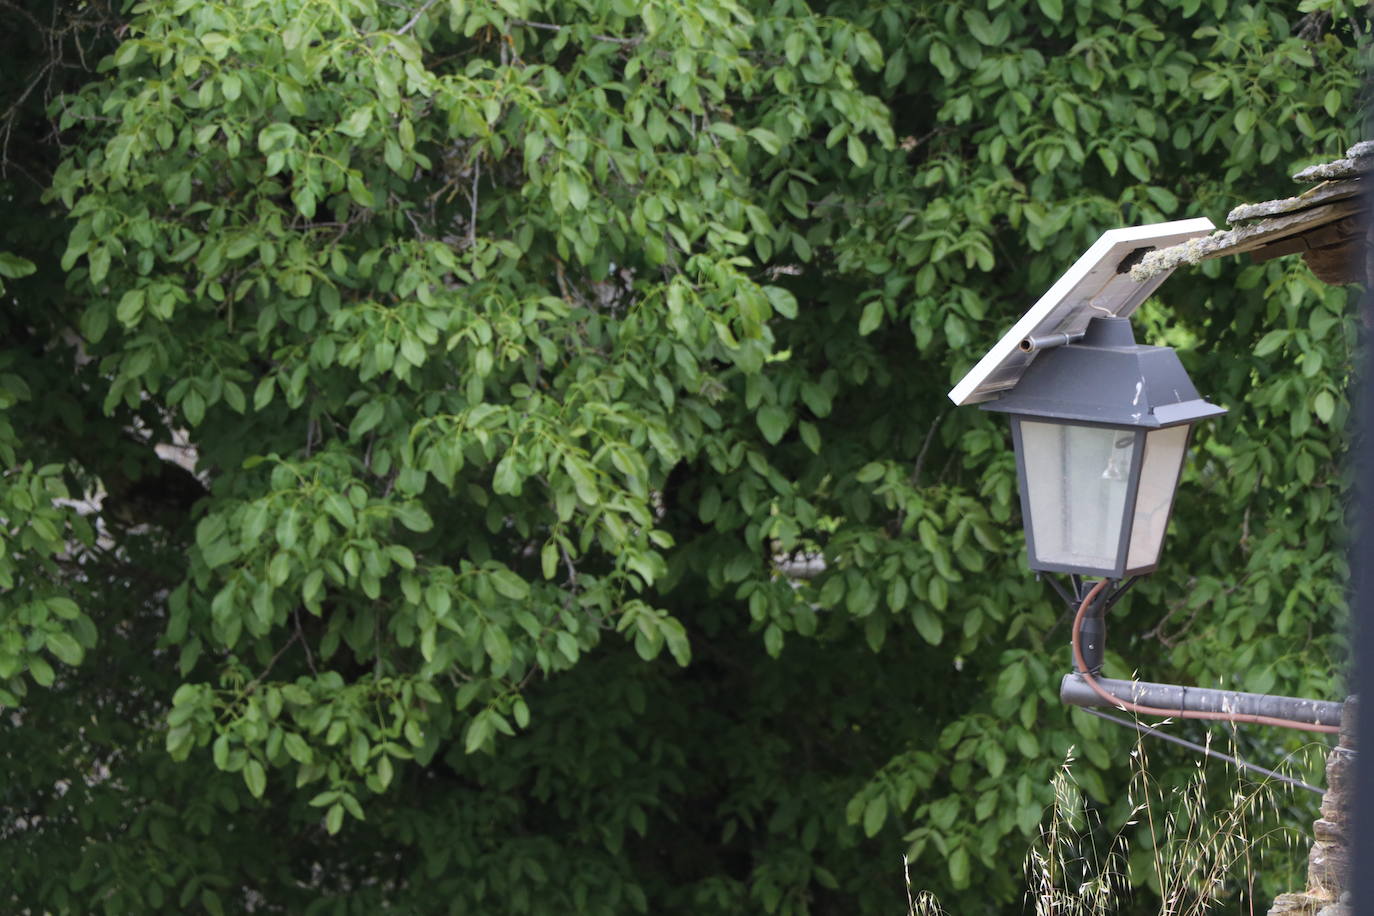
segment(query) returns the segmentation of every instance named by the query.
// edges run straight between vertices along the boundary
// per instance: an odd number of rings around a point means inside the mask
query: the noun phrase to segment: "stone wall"
[[[1320,809],[1321,816],[1314,824],[1314,842],[1309,856],[1307,886],[1305,892],[1284,894],[1275,899],[1268,916],[1352,916],[1347,890],[1350,865],[1350,840],[1349,819],[1353,810],[1355,770],[1357,704],[1355,697],[1346,700],[1342,713],[1342,725],[1337,746],[1332,749],[1327,759],[1326,774],[1327,789]]]

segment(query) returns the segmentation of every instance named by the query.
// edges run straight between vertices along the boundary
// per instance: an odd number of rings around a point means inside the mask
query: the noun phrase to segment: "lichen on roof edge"
[[[1303,168],[1292,177],[1297,182],[1322,182],[1295,197],[1237,206],[1227,216],[1227,223],[1247,222],[1175,246],[1147,253],[1130,271],[1130,277],[1140,283],[1182,265],[1194,265],[1205,259],[1256,250],[1285,238],[1297,237],[1348,216],[1362,205],[1364,176],[1374,174],[1374,141],[1363,141],[1351,147],[1344,158]]]

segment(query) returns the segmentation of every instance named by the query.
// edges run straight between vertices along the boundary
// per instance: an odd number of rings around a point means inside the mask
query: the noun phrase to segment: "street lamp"
[[[1167,269],[1140,283],[1130,279],[1130,268],[1152,249],[1185,243],[1212,230],[1211,222],[1203,218],[1106,231],[949,393],[955,405],[978,404],[1011,417],[1030,567],[1036,571],[1071,574],[1072,594],[1051,577],[1050,581],[1076,611],[1071,633],[1075,669],[1061,682],[1061,699],[1075,706],[1110,706],[1140,714],[1267,724],[1324,732],[1338,731],[1340,703],[1100,677],[1105,654],[1105,614],[1137,577],[1156,569],[1193,424],[1226,411],[1200,398],[1172,348],[1136,345],[1127,317],[1173,272]],[[1083,576],[1100,578],[1094,586],[1083,582]]]
[[[1026,352],[1039,352],[1014,389],[982,407],[1011,417],[1030,567],[1034,570],[1121,579],[1153,571],[1157,565],[1192,426],[1196,421],[1225,413],[1225,409],[1201,399],[1172,348],[1136,344],[1127,318],[1093,317],[1080,338],[1024,339],[1020,346]]]

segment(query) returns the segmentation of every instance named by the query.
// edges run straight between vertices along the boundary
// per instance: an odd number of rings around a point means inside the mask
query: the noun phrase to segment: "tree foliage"
[[[121,10],[55,3],[52,24],[7,39],[12,59],[45,63],[50,84],[6,76],[10,219],[0,238],[7,330],[0,358],[0,589],[6,894],[33,910],[377,911],[890,913],[901,899],[899,853],[909,849],[922,882],[966,914],[1016,906],[1019,858],[1052,796],[1048,778],[1073,745],[1091,765],[1077,779],[1105,806],[1123,784],[1129,742],[1055,700],[1067,631],[1054,598],[1022,570],[1012,457],[994,417],[949,409],[943,391],[1102,229],[1206,213],[1286,193],[1286,173],[1350,144],[1366,12],[1352,3],[1086,0],[909,4],[627,0],[146,0]],[[1332,696],[1344,601],[1342,431],[1352,326],[1343,291],[1323,288],[1297,260],[1180,273],[1142,313],[1139,336],[1179,346],[1199,389],[1233,411],[1199,436],[1162,571],[1123,608],[1108,673]],[[1246,751],[1279,752],[1284,737],[1243,736]]]

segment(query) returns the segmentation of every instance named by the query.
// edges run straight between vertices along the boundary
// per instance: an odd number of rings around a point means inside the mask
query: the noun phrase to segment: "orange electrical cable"
[[[1081,649],[1080,627],[1088,609],[1110,580],[1102,579],[1090,590],[1080,605],[1072,625],[1072,648],[1077,672],[1095,693],[1115,707],[1142,715],[1271,725],[1313,732],[1339,733],[1339,727],[1253,714],[1175,710],[1139,705],[1116,696],[1102,687],[1087,668]]]

